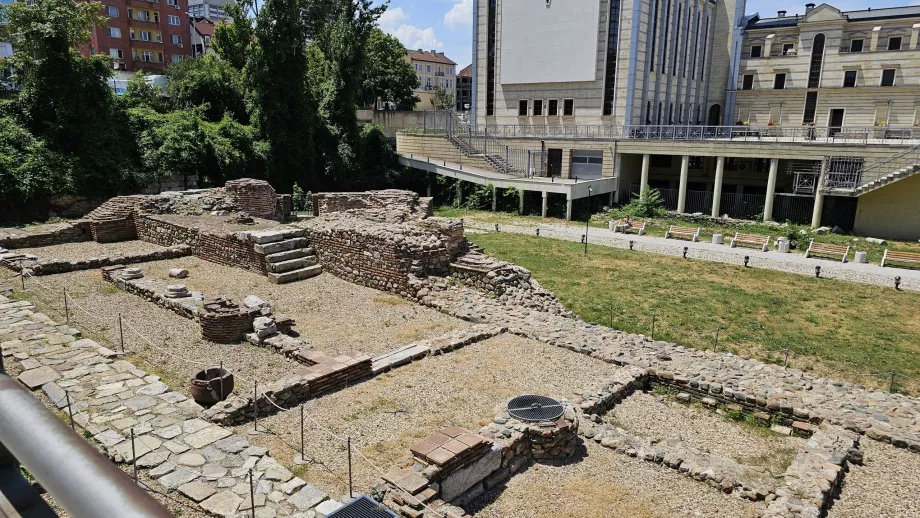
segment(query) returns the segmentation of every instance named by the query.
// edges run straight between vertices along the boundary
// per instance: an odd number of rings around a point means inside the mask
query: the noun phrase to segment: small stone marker
[[[121,277],[124,280],[130,280],[143,278],[144,276],[140,268],[126,268],[122,270]]]
[[[856,252],[855,253],[855,262],[861,264],[865,264],[868,262],[867,259],[867,252],[863,251],[858,251]]]
[[[172,278],[183,279],[187,277],[189,272],[185,269],[177,268],[171,268],[168,272],[169,277]]]
[[[168,285],[163,297],[170,298],[185,298],[191,296],[186,286],[184,285]]]

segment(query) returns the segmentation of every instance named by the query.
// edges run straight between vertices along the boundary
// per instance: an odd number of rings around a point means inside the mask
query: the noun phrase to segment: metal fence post
[[[721,328],[722,327],[718,326],[715,333],[714,349],[714,352],[717,352],[719,335]]]
[[[253,392],[254,420],[254,431],[258,431],[258,412],[257,389],[257,382],[255,379],[253,382],[254,385]]]
[[[65,390],[65,394],[67,406],[71,424],[72,430],[76,431],[75,430],[75,425],[69,393],[70,392]]]
[[[505,174],[509,174],[509,160],[510,155],[509,146],[505,146]]]
[[[63,291],[64,302],[65,316],[65,323],[69,324],[69,306],[68,304],[66,288],[64,288]]]
[[[427,121],[428,117],[427,115],[428,111],[423,111],[423,133],[427,135],[427,125],[428,127]]]
[[[252,518],[255,518],[256,507],[254,503],[254,482],[253,471],[251,468],[249,471],[250,486],[251,508],[251,514]]]
[[[348,461],[348,474],[349,498],[353,498],[353,488],[352,465],[351,437],[347,437]]]
[[[25,277],[25,273],[23,267],[23,263],[21,259],[19,262],[20,270],[21,284],[22,290],[25,290],[25,286],[24,281]]]
[[[123,354],[125,350],[124,343],[124,339],[123,330],[122,317],[120,313],[118,315],[118,322],[120,341],[121,351]]]
[[[132,457],[133,473],[135,484],[138,480],[136,460],[137,461],[136,455],[135,440],[135,434],[133,426],[130,431],[131,431],[131,437]]]
[[[892,392],[893,390],[894,381],[896,373],[895,371],[891,371],[890,373],[889,386],[889,392]]]
[[[301,461],[305,462],[304,445],[304,408],[302,404],[300,407],[300,443],[301,457]]]
[[[525,176],[529,177],[531,174],[532,154],[531,150],[527,150],[527,168]]]

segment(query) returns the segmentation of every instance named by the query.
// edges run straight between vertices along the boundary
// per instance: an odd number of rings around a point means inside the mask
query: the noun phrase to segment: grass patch
[[[719,263],[695,261],[591,245],[586,256],[580,243],[506,233],[470,234],[469,239],[496,257],[528,268],[542,285],[555,292],[564,305],[588,321],[635,333],[650,334],[653,314],[657,317],[655,338],[701,349],[713,348],[715,329],[720,328],[719,349],[781,365],[786,347],[790,348],[790,366],[847,379],[840,371],[863,373],[893,372],[920,379],[920,293],[784,273],[765,269],[748,269]],[[849,377],[855,382],[887,388],[888,375],[874,377]],[[918,383],[903,377],[896,377],[895,389],[917,394]]]
[[[373,303],[388,306],[398,306],[405,305],[409,304],[409,302],[399,297],[390,295],[378,295],[373,298]]]

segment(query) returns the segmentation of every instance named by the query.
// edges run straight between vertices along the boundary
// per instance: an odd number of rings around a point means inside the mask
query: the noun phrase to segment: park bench
[[[673,236],[689,239],[695,242],[699,241],[700,227],[695,228],[675,226],[671,225],[667,233],[665,235],[665,239],[669,239]]]
[[[754,234],[743,234],[736,232],[735,237],[731,240],[730,247],[735,248],[738,244],[749,245],[760,248],[763,252],[767,252],[769,249],[770,236],[766,236]]]
[[[909,263],[920,265],[920,253],[900,252],[892,251],[886,248],[881,262],[881,266],[884,267],[888,262]]]
[[[836,245],[824,243],[817,243],[812,239],[806,253],[806,258],[816,254],[827,256],[840,257],[841,262],[847,262],[847,258],[850,248],[849,246]]]
[[[625,234],[632,230],[636,230],[639,236],[645,235],[648,222],[644,221],[632,221],[629,226],[625,224],[624,220],[619,220],[614,223],[613,230],[615,232],[620,231]]]

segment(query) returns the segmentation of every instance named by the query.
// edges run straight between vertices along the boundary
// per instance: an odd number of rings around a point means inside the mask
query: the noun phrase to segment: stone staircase
[[[857,197],[890,184],[894,182],[914,175],[920,172],[920,164],[913,164],[898,170],[892,173],[868,182],[858,187],[854,193]]]
[[[915,146],[876,163],[854,175],[842,174],[842,180],[834,181],[833,177],[825,179],[825,193],[838,195],[858,197],[901,180],[920,173],[920,146]]]
[[[303,229],[286,229],[257,232],[251,234],[256,252],[265,255],[267,275],[271,283],[278,284],[284,284],[314,277],[322,273],[322,269],[314,247],[310,246],[309,240],[305,238]]]

